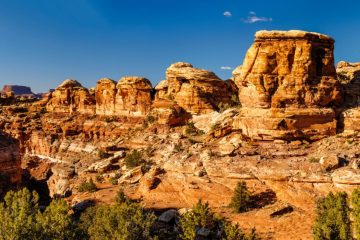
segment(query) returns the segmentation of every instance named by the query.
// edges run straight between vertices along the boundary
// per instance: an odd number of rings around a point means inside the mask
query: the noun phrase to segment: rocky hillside
[[[243,64],[234,71],[232,79],[224,81],[210,71],[194,68],[191,64],[182,62],[173,64],[166,70],[166,78],[153,88],[148,78],[128,76],[116,81],[106,78],[99,80],[94,88],[88,90],[75,80],[66,80],[52,92],[37,101],[33,102],[7,95],[0,98],[0,151],[1,171],[9,175],[14,183],[19,182],[20,162],[22,168],[33,180],[46,181],[51,196],[62,196],[75,206],[90,200],[105,204],[112,202],[117,189],[123,188],[128,196],[141,200],[145,207],[156,209],[189,208],[200,199],[207,201],[217,212],[248,229],[255,226],[264,239],[311,239],[315,201],[330,191],[344,190],[349,192],[360,184],[359,124],[360,114],[358,105],[359,65],[342,62],[335,68],[333,52],[334,40],[324,35],[299,31],[261,31],[256,34],[254,43],[248,51]],[[250,211],[235,215],[228,207],[235,186],[239,180],[246,181],[256,203]],[[99,189],[96,193],[79,192],[78,186],[92,177]]]

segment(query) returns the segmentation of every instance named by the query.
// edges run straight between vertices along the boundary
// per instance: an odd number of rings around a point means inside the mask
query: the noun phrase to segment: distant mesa
[[[4,86],[1,92],[4,94],[8,93],[13,92],[15,96],[26,95],[35,95],[32,91],[30,87],[17,85],[4,85]]]

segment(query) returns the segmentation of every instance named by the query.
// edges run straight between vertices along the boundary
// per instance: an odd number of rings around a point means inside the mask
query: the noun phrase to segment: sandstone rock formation
[[[116,82],[113,80],[106,78],[105,78],[98,81],[95,89],[96,107],[96,113],[99,115],[114,115],[115,111],[115,105],[116,91],[117,93],[116,86]]]
[[[158,98],[160,99],[155,100],[152,106],[151,116],[155,117],[158,123],[170,126],[174,126],[183,125],[191,118],[191,115],[188,113],[182,108],[179,105],[172,101],[167,99],[162,99]]]
[[[348,63],[343,61],[338,63],[337,68],[338,79],[341,81],[343,93],[344,102],[343,107],[343,111],[341,115],[342,126],[345,131],[360,131],[360,63]]]
[[[159,83],[156,87],[156,99],[166,99],[174,100],[177,104],[188,112],[194,114],[199,114],[208,113],[218,109],[218,104],[232,104],[233,86],[228,82],[222,80],[212,72],[201,69],[194,68],[191,64],[182,62],[174,63],[167,69],[166,74],[167,79]]]
[[[149,80],[145,78],[133,76],[134,77],[125,77],[120,79],[118,83],[110,79],[102,79],[98,81],[95,91],[96,101],[96,112],[98,115],[115,116],[144,116],[150,112],[152,100],[151,93],[152,88],[151,84]]]
[[[123,77],[116,85],[117,90],[115,102],[115,113],[118,115],[128,115],[141,116],[145,115],[150,111],[151,107],[151,100],[152,102],[151,91],[152,87],[150,82],[148,79],[140,77]]]
[[[339,81],[342,83],[344,102],[345,106],[359,106],[360,104],[360,63],[348,63],[346,62],[343,61],[339,62],[336,69]]]
[[[234,79],[239,88],[239,98],[243,108],[241,113],[235,122],[235,127],[241,129],[246,136],[258,139],[267,139],[282,138],[286,139],[301,138],[319,138],[335,134],[336,130],[335,113],[331,107],[340,103],[341,99],[340,88],[335,69],[333,52],[334,46],[334,40],[327,36],[319,34],[300,31],[261,31],[256,33],[255,42],[248,51],[242,67],[236,69]]]
[[[62,84],[57,87],[55,91],[51,93],[51,98],[47,104],[46,108],[49,112],[64,113],[70,114],[76,112],[84,114],[95,114],[95,98],[91,95],[87,89],[83,87],[80,83],[75,80],[71,80],[67,79]]]
[[[0,188],[4,190],[4,187],[9,187],[9,184],[14,183],[20,183],[21,177],[21,166],[20,168],[21,162],[19,144],[17,140],[7,137],[2,133],[0,131]]]

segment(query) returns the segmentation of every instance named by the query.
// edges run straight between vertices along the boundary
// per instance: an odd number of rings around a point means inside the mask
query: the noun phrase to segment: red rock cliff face
[[[95,114],[95,100],[93,96],[89,92],[86,88],[85,88],[78,82],[74,80],[65,80],[62,84],[57,87],[55,91],[51,93],[51,97],[46,106],[47,111],[51,112],[64,113],[71,113],[76,112],[84,114]]]
[[[234,71],[234,78],[239,88],[239,98],[243,108],[242,113],[235,125],[250,137],[261,139],[288,138],[319,138],[330,135],[335,134],[336,130],[335,112],[330,108],[341,101],[340,85],[337,79],[333,56],[334,40],[324,35],[299,31],[284,32],[280,31],[261,31],[256,34],[255,42],[248,51],[242,67]]]
[[[0,176],[1,174],[0,185],[1,185],[9,183],[19,183],[21,179],[21,162],[18,142],[7,137],[1,133],[0,134]],[[1,182],[4,181],[6,182]]]

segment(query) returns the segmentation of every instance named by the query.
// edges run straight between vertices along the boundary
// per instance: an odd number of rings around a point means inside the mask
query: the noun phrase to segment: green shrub
[[[251,195],[247,188],[247,187],[245,182],[242,181],[238,183],[235,189],[231,202],[229,206],[234,209],[235,212],[239,213],[244,212],[248,210],[252,203],[251,199]]]
[[[100,206],[88,209],[80,216],[80,226],[83,232],[87,233],[90,239],[95,240],[111,239],[122,240],[149,240],[154,239],[152,235],[151,230],[156,218],[153,213],[146,212],[141,208],[139,204],[131,202],[126,202],[110,206]]]
[[[200,135],[204,134],[204,131],[200,130],[196,128],[194,123],[191,121],[189,121],[186,126],[185,130],[185,134],[190,135]]]
[[[228,221],[215,215],[211,210],[208,203],[203,204],[200,200],[193,208],[192,210],[184,214],[180,219],[180,224],[179,222],[181,232],[180,235],[180,239],[187,240],[191,240],[198,239],[198,230],[202,228],[209,229],[210,233],[207,239],[237,240],[257,240],[257,235],[254,229],[249,236],[245,235],[240,229],[239,225],[233,225]]]
[[[4,202],[0,203],[0,240],[24,240],[22,239],[30,240],[46,240],[48,239],[61,240],[68,239],[66,240],[76,239],[74,232],[75,226],[69,214],[70,208],[64,200],[53,200],[47,208],[41,214],[38,204],[39,197],[37,193],[30,193],[30,191],[25,188],[16,192],[12,191],[9,191],[4,198]]]
[[[313,229],[314,240],[330,239],[347,240],[351,239],[352,234],[351,230],[350,221],[350,210],[348,204],[348,195],[344,192],[340,192],[335,194],[329,193],[326,197],[320,200],[317,204],[317,215]]]
[[[180,234],[181,239],[187,240],[191,240],[196,239],[197,235],[197,230],[201,228],[208,228],[211,232],[215,230],[220,219],[216,218],[214,214],[211,210],[208,203],[203,204],[200,200],[193,208],[192,210],[184,214],[180,220],[181,236]],[[216,232],[212,232],[211,235],[214,236]]]
[[[78,191],[81,192],[96,192],[98,190],[96,185],[95,184],[91,178],[89,181],[85,181],[81,183],[78,187]]]
[[[238,94],[234,94],[231,96],[231,100],[233,104],[234,105],[239,105],[240,103],[239,99]]]
[[[354,190],[352,194],[352,200],[351,198],[352,204],[352,214],[354,225],[354,230],[356,238],[356,239],[360,239],[360,188],[358,188]]]
[[[69,215],[70,210],[70,206],[62,199],[53,200],[43,213],[38,216],[38,220],[41,226],[41,233],[42,237],[38,239],[66,240],[67,239],[77,239],[74,232],[75,228],[74,223]]]
[[[118,185],[118,179],[114,178],[116,177],[111,177],[109,180],[109,182],[113,185]]]
[[[127,154],[124,160],[125,161],[125,165],[129,168],[133,168],[141,165],[144,161],[142,158],[142,153],[137,150],[133,150],[132,152]]]
[[[115,198],[117,204],[121,204],[126,202],[129,201],[129,200],[122,189],[120,189],[117,193],[116,198],[116,200]]]
[[[232,105],[227,103],[220,102],[217,106],[220,113],[221,113],[228,109],[232,107]]]
[[[95,182],[102,183],[104,181],[104,177],[101,175],[97,175],[95,179],[97,181]]]
[[[180,144],[175,144],[174,147],[174,151],[177,153],[182,151],[183,149],[182,150],[182,145]]]
[[[311,157],[310,159],[309,157],[309,162],[312,163],[319,163],[320,159],[319,158]]]

